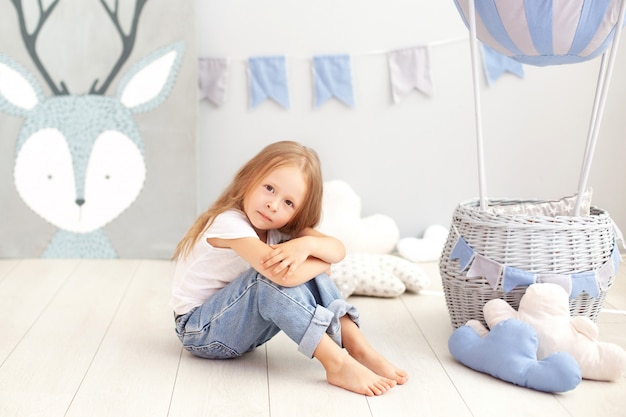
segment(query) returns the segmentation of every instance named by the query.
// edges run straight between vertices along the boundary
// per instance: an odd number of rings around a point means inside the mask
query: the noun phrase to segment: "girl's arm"
[[[279,271],[275,273],[276,266],[272,264],[269,268],[263,262],[275,249],[256,238],[249,238],[229,239],[211,238],[207,239],[208,243],[215,247],[226,248],[231,248],[249,264],[253,268],[267,278],[280,285],[289,287],[300,285],[306,282],[329,269],[330,264],[316,257],[308,257],[299,264],[293,267],[289,267],[283,262],[284,267]]]
[[[345,248],[341,241],[335,238],[319,232],[311,228],[306,228],[299,236],[286,242],[276,245],[270,245],[274,249],[267,256],[263,258],[263,265],[277,275],[287,269],[286,277],[291,277],[298,267],[311,257],[319,259],[327,263],[330,270],[330,264],[341,261],[345,256]]]

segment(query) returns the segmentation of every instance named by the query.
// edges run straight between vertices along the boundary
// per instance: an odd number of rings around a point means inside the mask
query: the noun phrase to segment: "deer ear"
[[[4,55],[0,54],[0,110],[4,111],[9,114],[17,116],[25,116],[40,102],[44,99],[43,93],[39,85],[31,73],[15,61]]]
[[[180,65],[184,49],[184,42],[179,42],[158,50],[135,65],[124,75],[118,88],[117,97],[123,105],[130,109],[134,114],[154,109],[166,99],[174,84]]]

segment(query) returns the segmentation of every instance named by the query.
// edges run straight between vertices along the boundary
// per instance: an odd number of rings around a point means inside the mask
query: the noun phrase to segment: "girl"
[[[380,395],[396,385],[407,381],[407,373],[395,367],[371,347],[358,328],[358,311],[343,299],[334,283],[325,272],[330,270],[330,265],[343,259],[345,251],[342,243],[313,229],[321,217],[322,179],[318,155],[312,150],[290,140],[270,144],[241,168],[232,182],[213,205],[197,219],[177,246],[173,258],[177,261],[170,303],[174,311],[177,334],[186,350],[199,357],[220,359],[237,357],[260,346],[282,330],[298,345],[298,350],[308,357],[315,357],[323,365],[329,383],[367,396]]]

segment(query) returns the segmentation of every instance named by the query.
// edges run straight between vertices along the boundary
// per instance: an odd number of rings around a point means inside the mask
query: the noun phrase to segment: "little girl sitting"
[[[358,326],[358,311],[343,299],[334,283],[327,274],[331,264],[343,259],[346,250],[341,242],[314,229],[321,217],[322,177],[318,156],[313,150],[290,140],[270,144],[242,167],[231,183],[213,205],[197,219],[177,246],[173,258],[177,261],[170,302],[175,314],[176,332],[186,350],[200,357],[215,359],[235,358],[265,343],[281,330],[298,345],[298,350],[308,357],[315,357],[323,365],[329,383],[357,393],[370,396],[382,394],[396,385],[407,382],[407,373],[391,364],[368,343]]]

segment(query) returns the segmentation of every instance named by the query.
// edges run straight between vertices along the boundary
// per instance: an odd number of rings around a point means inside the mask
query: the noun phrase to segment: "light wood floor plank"
[[[266,348],[263,346],[237,359],[229,360],[211,360],[195,357],[186,351],[182,352],[176,383],[170,408],[169,417],[189,417],[193,416],[214,417],[233,416],[231,417],[270,416],[268,394]]]
[[[9,357],[0,368],[0,415],[15,417],[55,417],[64,415],[98,348],[125,291],[138,261],[82,261]]]
[[[360,309],[362,320],[361,329],[374,347],[393,363],[409,373],[409,380],[406,384],[396,387],[381,397],[367,398],[374,416],[400,415],[405,416],[456,416],[461,417],[470,415],[462,399],[457,393],[452,383],[439,362],[431,346],[407,308],[406,303],[425,303],[430,299],[425,296],[407,294],[395,299],[382,299],[367,297],[353,297],[355,306]],[[433,401],[433,398],[440,398],[442,394],[446,396],[446,401]]]
[[[24,260],[16,259],[0,259],[0,284],[8,275],[8,273],[20,263]]]
[[[173,268],[171,262],[143,260],[138,267],[131,284],[71,405],[66,417],[108,416],[115,417],[132,417],[145,415],[150,417],[167,416],[171,395],[175,382],[179,360],[180,344],[173,330],[173,315],[168,306]]]
[[[346,416],[351,415],[368,417],[370,413],[365,396],[359,395],[329,384],[326,379],[324,368],[316,359],[309,359],[297,351],[297,345],[282,332],[267,343],[268,359],[268,374],[270,393],[270,409],[272,417],[288,417],[292,416],[309,417]]]
[[[26,260],[21,262],[0,262],[5,275],[0,283],[0,329],[2,329],[2,337],[0,337],[0,364],[2,364],[28,331],[38,317],[68,278],[79,262],[72,260],[45,261],[41,260]]]
[[[182,350],[173,330],[173,321],[168,306],[172,268],[168,261],[118,260],[108,261],[62,260],[0,260],[0,416],[92,417],[111,416],[264,416],[268,417],[315,416],[455,416],[490,417],[513,416],[626,417],[626,376],[615,382],[583,381],[575,390],[562,394],[547,394],[519,387],[467,368],[454,360],[447,349],[447,341],[452,331],[436,262],[422,265],[434,282],[421,294],[407,293],[396,299],[357,297],[349,298],[361,311],[362,330],[373,345],[394,363],[410,372],[410,381],[379,397],[367,398],[330,385],[326,382],[323,368],[317,361],[304,358],[291,340],[282,333],[265,345],[237,360],[216,361],[197,358]],[[626,305],[626,266],[622,263],[616,282],[607,295],[606,309],[599,315],[600,338],[626,348],[626,315],[620,313]]]
[[[269,409],[266,349],[262,347],[237,359],[231,360],[211,360],[199,358],[182,349],[180,342],[176,338],[177,353],[176,358],[179,362],[176,380],[170,404],[168,417],[211,416],[269,416]],[[175,337],[173,330],[173,322],[170,316],[167,322],[171,329],[167,332]],[[169,300],[169,287],[167,293],[163,295],[164,300]]]

